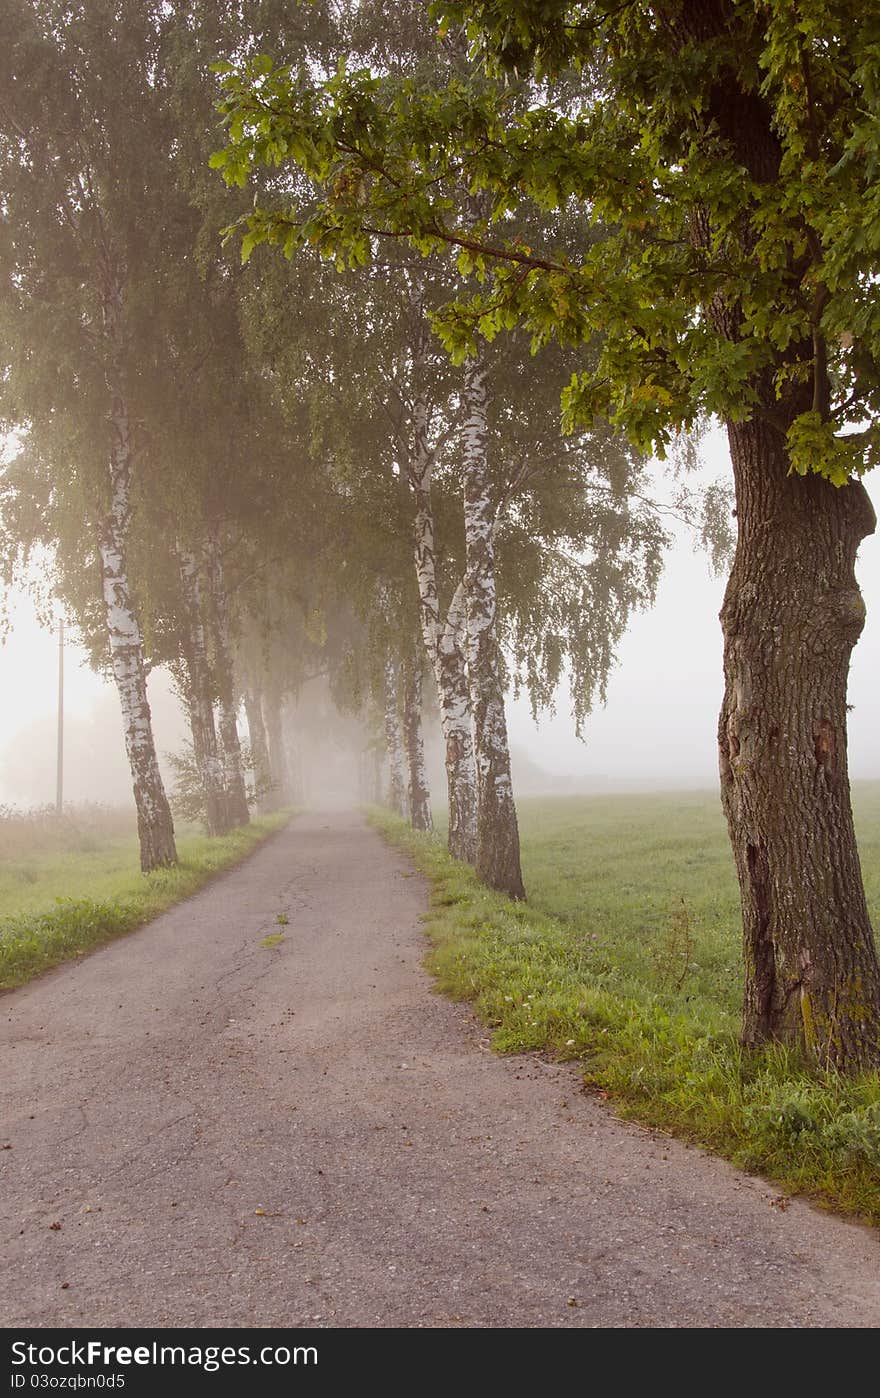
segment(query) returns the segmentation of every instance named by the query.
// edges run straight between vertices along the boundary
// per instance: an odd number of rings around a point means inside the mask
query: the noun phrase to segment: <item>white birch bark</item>
[[[204,622],[204,598],[198,558],[194,550],[178,545],[177,555],[187,635],[183,650],[190,681],[187,698],[195,758],[205,796],[206,825],[209,836],[226,833],[230,827],[223,767],[219,754],[214,718],[213,691]]]
[[[425,760],[422,719],[422,675],[423,655],[421,646],[417,645],[406,666],[403,702],[403,725],[407,764],[409,813],[411,824],[415,829],[429,831],[433,829],[429,788]]]
[[[126,565],[126,546],[131,514],[131,479],[133,456],[130,419],[122,380],[123,305],[121,284],[112,269],[106,269],[102,296],[103,326],[107,356],[107,382],[110,395],[110,460],[111,506],[108,514],[98,523],[97,531],[102,577],[102,588],[112,670],[121,705],[126,751],[131,771],[138,826],[141,868],[145,872],[177,863],[172,816],[159,769],[147,693],[142,639],[132,600]]]
[[[394,660],[390,656],[385,660],[384,673],[384,722],[390,781],[389,805],[400,816],[406,816],[406,784],[404,743],[398,710],[397,675]]]
[[[235,682],[230,631],[229,607],[223,571],[219,535],[216,529],[210,533],[206,548],[206,555],[212,600],[214,641],[215,680],[218,698],[219,728],[225,775],[227,802],[230,820],[233,825],[247,825],[250,820],[237,722],[238,706],[235,699]]]
[[[465,538],[466,548],[465,599],[467,622],[467,659],[473,717],[477,783],[477,874],[485,884],[518,899],[525,897],[521,872],[518,828],[512,785],[505,710],[496,631],[497,606],[494,553],[494,513],[487,456],[487,392],[485,372],[479,358],[473,357],[465,365],[464,395],[466,418],[463,437]]]
[[[414,528],[414,552],[423,639],[435,678],[445,750],[449,813],[448,847],[451,854],[471,863],[476,859],[476,786],[470,701],[461,622],[461,588],[455,595],[446,617],[442,618],[436,572],[434,516],[431,495],[434,456],[428,441],[428,412],[426,399],[419,384],[426,347],[427,329],[419,317],[413,345],[413,370],[415,385],[410,452],[408,462],[408,481],[415,503]]]

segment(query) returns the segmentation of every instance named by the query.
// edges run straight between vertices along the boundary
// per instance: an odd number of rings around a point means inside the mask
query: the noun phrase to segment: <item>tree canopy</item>
[[[440,4],[433,8],[445,28],[462,25],[487,77],[477,84],[464,76],[426,92],[424,80],[344,66],[326,82],[262,56],[224,71],[230,144],[213,159],[232,183],[247,181],[255,165],[295,163],[314,183],[313,207],[260,207],[246,216],[243,256],[260,240],[278,241],[287,253],[308,242],[347,265],[365,259],[371,237],[406,236],[425,254],[455,248],[462,273],[475,270],[486,285],[441,318],[443,338],[458,358],[482,335],[523,322],[538,346],[553,336],[576,345],[601,332],[603,349],[595,368],[574,377],[563,405],[569,426],[607,415],[641,446],[663,452],[674,433],[710,411],[730,421],[761,412],[785,437],[793,470],[820,473],[838,485],[876,464],[877,438],[873,425],[861,430],[880,403],[880,317],[874,283],[880,253],[879,130],[875,113],[880,74],[880,18],[853,3],[717,0],[698,8],[680,3],[503,3]],[[576,201],[602,229],[578,256],[554,243],[552,221],[537,247],[509,235],[508,224],[524,198],[555,215]],[[446,191],[451,180],[488,199],[487,217],[469,221]],[[734,334],[717,323],[722,308],[737,322]],[[769,144],[755,140],[755,121],[771,133]]]

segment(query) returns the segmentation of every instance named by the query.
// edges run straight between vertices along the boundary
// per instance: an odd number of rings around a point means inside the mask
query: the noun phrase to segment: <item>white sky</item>
[[[566,696],[561,694],[555,718],[544,716],[536,729],[525,699],[510,704],[510,740],[540,766],[567,779],[594,778],[600,783],[634,788],[716,785],[715,727],[721,695],[721,638],[718,618],[724,581],[712,577],[704,554],[694,553],[691,538],[683,531],[668,559],[654,610],[634,617],[619,651],[619,663],[610,682],[607,706],[589,721],[585,744],[575,739]],[[54,799],[57,644],[54,636],[38,626],[29,599],[20,596],[15,602],[13,634],[0,649],[0,801],[23,805]],[[81,651],[70,644],[66,662],[67,788],[72,799],[123,799],[128,789],[119,714],[112,688],[87,668]],[[858,574],[868,609],[868,622],[853,659],[850,688],[850,766],[854,778],[880,777],[880,732],[877,721],[876,678],[880,670],[880,540],[875,536],[863,543]],[[163,676],[150,679],[159,750],[176,746],[183,728]],[[727,456],[719,433],[703,447],[708,478],[722,474]]]
[[[571,775],[590,775],[634,788],[717,785],[716,723],[723,690],[723,643],[718,619],[726,579],[713,577],[704,553],[695,553],[692,540],[685,528],[676,528],[677,542],[666,563],[654,609],[633,617],[618,654],[619,662],[609,684],[607,705],[590,719],[583,744],[575,740],[565,700],[560,696],[555,719],[542,718],[537,729],[524,699],[511,705],[510,728],[513,743],[523,746],[547,769]],[[876,534],[861,544],[857,572],[867,609],[867,621],[852,661],[849,690],[849,755],[851,775],[858,780],[880,777],[880,735],[877,706],[877,678],[880,673],[880,537]],[[700,448],[706,480],[722,477],[730,470],[725,438],[720,430],[711,433]],[[872,493],[877,508],[880,496],[875,486]]]

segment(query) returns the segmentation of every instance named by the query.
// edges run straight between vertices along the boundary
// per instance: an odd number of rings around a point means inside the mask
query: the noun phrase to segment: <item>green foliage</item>
[[[61,862],[45,855],[32,861],[38,879],[28,893],[29,910],[0,918],[0,991],[20,985],[56,965],[83,954],[139,926],[199,889],[214,875],[247,855],[260,842],[290,820],[290,811],[263,817],[222,837],[211,839],[190,832],[178,841],[179,865],[147,875],[140,875],[137,838],[114,840],[105,835],[99,847],[89,854],[71,856]],[[78,881],[90,896],[68,896]]]
[[[389,838],[410,853],[432,882],[429,964],[443,991],[469,1001],[492,1028],[494,1046],[501,1052],[548,1051],[581,1064],[588,1085],[609,1095],[620,1112],[707,1146],[747,1169],[760,1171],[786,1186],[880,1223],[880,1078],[875,1074],[853,1079],[813,1070],[780,1048],[746,1054],[737,1041],[738,1004],[742,987],[736,882],[717,802],[699,793],[672,796],[552,799],[520,802],[524,878],[530,891],[529,905],[514,904],[478,886],[470,870],[447,857],[440,835],[420,836],[383,811],[371,817]],[[880,907],[880,787],[855,788],[870,903]]]
[[[206,822],[207,814],[206,795],[191,743],[184,743],[181,751],[165,753],[165,757],[174,776],[174,786],[169,799],[175,816],[188,823]],[[246,794],[249,807],[254,807],[272,791],[272,783],[268,774],[258,774],[253,771],[251,750],[248,744],[241,743],[242,766],[246,777]]]
[[[630,4],[440,0],[433,8],[447,34],[463,27],[484,70],[476,78],[461,71],[440,86],[368,67],[338,71],[321,83],[306,69],[276,66],[264,55],[224,70],[224,106],[230,141],[214,162],[232,184],[245,185],[259,167],[296,167],[313,194],[308,209],[296,201],[261,202],[243,221],[247,245],[312,246],[342,267],[362,262],[370,233],[406,239],[422,256],[452,250],[462,275],[474,274],[484,286],[437,317],[438,330],[457,362],[483,337],[522,323],[538,348],[552,337],[573,345],[602,334],[597,366],[572,377],[564,411],[569,426],[607,417],[640,447],[661,453],[705,411],[735,422],[760,413],[787,436],[793,470],[817,472],[840,484],[874,463],[876,428],[849,438],[846,430],[880,409],[880,310],[874,287],[880,263],[880,125],[874,115],[880,83],[880,18],[853,0],[818,0],[805,8],[788,0],[731,4],[670,19],[665,0],[636,0]],[[509,219],[527,201],[551,215],[575,203],[601,233],[576,257],[553,245],[551,224],[535,245],[512,236]],[[480,218],[449,193],[456,188],[481,197]]]
[[[47,548],[46,586],[62,597],[68,617],[76,619],[96,669],[106,668],[109,656],[94,527],[109,504],[110,382],[123,402],[135,465],[126,565],[150,663],[178,663],[183,633],[174,540],[200,548],[209,522],[220,528],[236,518],[224,565],[233,592],[277,558],[300,549],[303,560],[319,547],[319,516],[308,482],[312,465],[299,424],[285,421],[269,385],[266,366],[245,351],[241,278],[233,259],[220,254],[216,180],[203,168],[215,139],[214,84],[207,60],[223,51],[238,51],[266,13],[266,5],[111,4],[104,0],[67,10],[50,0],[18,0],[0,20],[0,86],[4,92],[0,142],[0,182],[4,186],[3,264],[10,274],[0,279],[0,424],[16,427],[18,451],[0,470],[0,567],[6,581],[27,568],[36,547]],[[106,308],[118,296],[118,331],[110,343]],[[259,605],[259,588],[251,587],[240,608]]]
[[[305,323],[301,283],[327,242],[311,242],[306,229],[315,204],[309,185],[295,174],[284,141],[273,143],[270,117],[254,116],[254,127],[232,115],[231,130],[249,131],[256,145],[244,165],[231,146],[211,161],[234,184],[250,178],[258,182],[258,209],[245,215],[244,257],[264,240],[295,256],[289,272],[280,259],[264,260],[249,316],[250,336],[282,371],[278,382],[284,396],[302,396],[306,382],[297,356],[301,338],[324,348],[332,373],[333,410],[321,451],[339,488],[354,490],[355,520],[339,520],[345,532],[345,579],[379,656],[399,641],[401,614],[416,628],[412,581],[411,502],[405,488],[414,399],[424,397],[434,461],[431,485],[441,612],[455,590],[464,566],[461,520],[460,395],[461,378],[423,328],[445,300],[484,280],[485,261],[464,251],[455,266],[413,257],[404,245],[369,243],[371,266],[362,268],[366,238],[343,263],[350,275],[320,280],[322,304],[330,310],[324,328]],[[574,367],[596,356],[555,347],[534,362],[527,335],[504,336],[484,357],[489,383],[493,492],[500,512],[495,536],[500,630],[515,686],[527,690],[535,712],[552,705],[563,669],[571,676],[578,725],[602,697],[617,644],[633,609],[652,602],[667,536],[646,495],[643,460],[603,423],[560,442],[558,398]],[[353,12],[337,44],[347,57],[327,80],[326,93],[345,93],[347,81],[361,81],[364,101],[382,85],[376,72],[405,73],[404,92],[427,104],[420,116],[425,144],[431,143],[436,91],[456,91],[474,80],[459,46],[437,49],[420,7],[403,2],[377,17]],[[308,84],[317,68],[300,58],[277,67],[260,55],[247,68],[263,104],[283,103],[287,85]],[[593,238],[587,221],[568,211],[553,216],[554,236],[574,250]],[[515,236],[525,241],[538,214],[534,205],[517,209]],[[451,208],[469,200],[452,175],[440,192]],[[335,137],[330,133],[319,143],[320,159],[332,162]],[[337,171],[334,200],[350,197],[346,176]],[[218,65],[227,84],[237,82],[234,65]],[[376,566],[388,605],[376,605]],[[263,204],[274,209],[271,220],[260,222]],[[362,62],[372,65],[352,79],[352,67]],[[296,236],[287,215],[301,219]]]
[[[166,753],[165,757],[173,773],[174,785],[169,797],[172,810],[176,818],[191,823],[205,823],[207,814],[207,800],[200,773],[191,743],[185,743],[183,749],[177,753]]]

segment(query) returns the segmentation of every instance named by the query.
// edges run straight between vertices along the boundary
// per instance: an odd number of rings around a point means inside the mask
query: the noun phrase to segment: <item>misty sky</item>
[[[510,704],[510,741],[539,765],[566,778],[590,777],[632,788],[717,785],[715,726],[721,695],[721,638],[718,617],[724,582],[712,576],[705,554],[694,552],[692,537],[681,527],[675,549],[670,553],[654,610],[634,617],[619,652],[620,662],[610,682],[607,706],[590,720],[584,744],[575,738],[566,695],[560,694],[556,717],[544,716],[536,728],[525,697]],[[0,801],[24,805],[54,799],[55,767],[54,738],[58,651],[54,637],[38,626],[28,599],[16,602],[14,632],[0,653]],[[67,788],[72,799],[109,799],[130,789],[115,691],[83,665],[83,654],[70,645],[66,654]],[[850,687],[850,764],[853,778],[880,778],[880,736],[877,719],[876,678],[880,672],[880,542],[876,536],[865,541],[860,552],[859,577],[868,610],[867,625],[854,655]],[[183,724],[163,676],[149,680],[160,752],[179,745]],[[702,448],[706,476],[713,479],[725,472],[726,455],[721,434],[714,434]],[[88,789],[101,775],[101,788]]]

